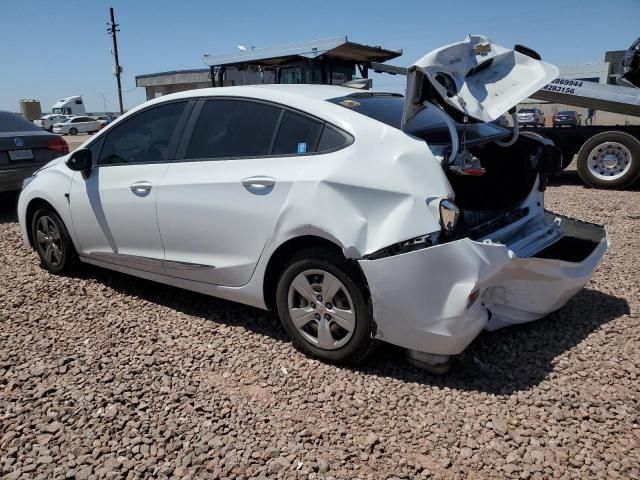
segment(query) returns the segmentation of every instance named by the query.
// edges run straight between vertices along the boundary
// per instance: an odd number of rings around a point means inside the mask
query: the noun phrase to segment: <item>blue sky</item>
[[[488,1],[365,1],[359,2],[305,0],[220,2],[200,0],[187,1],[97,0],[0,0],[0,109],[18,111],[20,98],[38,98],[46,111],[58,98],[82,93],[89,111],[102,110],[104,93],[108,110],[117,110],[116,82],[112,72],[111,38],[105,33],[109,6],[114,6],[121,30],[119,37],[120,60],[124,70],[123,82],[125,109],[145,101],[143,88],[135,88],[134,75],[185,68],[202,68],[201,55],[236,51],[236,45],[263,47],[286,43],[343,35],[354,41],[404,50],[404,55],[391,63],[407,66],[433,48],[462,39],[469,33],[483,33],[505,46],[521,43],[537,50],[545,60],[558,64],[602,62],[605,50],[626,49],[640,34],[640,0]],[[386,76],[374,80],[376,86],[401,91],[402,78]]]

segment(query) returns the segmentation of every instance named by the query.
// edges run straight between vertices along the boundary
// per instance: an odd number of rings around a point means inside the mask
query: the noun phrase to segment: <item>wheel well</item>
[[[55,211],[55,208],[51,204],[44,200],[39,198],[31,200],[27,207],[26,215],[25,220],[27,229],[27,233],[30,245],[34,249],[34,240],[33,240],[31,224],[32,222],[33,216],[39,208],[49,208]]]
[[[287,262],[293,255],[303,249],[316,247],[327,248],[332,250],[344,257],[343,251],[339,246],[332,242],[323,238],[314,236],[303,236],[289,240],[278,247],[272,255],[268,262],[264,277],[263,288],[263,293],[266,306],[270,309],[275,309],[275,297],[277,286],[279,276]],[[361,272],[363,284],[366,285],[366,281],[358,264],[358,271]]]

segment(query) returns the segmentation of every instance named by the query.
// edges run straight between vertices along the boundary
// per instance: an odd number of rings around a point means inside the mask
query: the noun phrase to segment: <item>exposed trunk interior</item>
[[[503,218],[506,223],[516,220],[525,214],[519,215],[514,211],[529,195],[540,172],[548,171],[548,163],[555,154],[552,147],[546,146],[534,139],[521,135],[514,145],[507,147],[502,147],[493,142],[470,148],[470,152],[480,160],[480,164],[485,171],[481,176],[466,176],[450,170],[446,172],[456,196],[455,201],[462,213],[458,228],[459,233],[465,233],[484,224]],[[541,189],[546,186],[546,178],[543,174],[541,178]]]
[[[525,138],[520,138],[515,144],[509,147],[500,147],[493,142],[471,149],[471,153],[480,160],[482,166],[486,172],[481,176],[465,176],[449,171],[448,178],[456,195],[455,200],[457,205],[464,210],[489,211],[503,210],[521,202],[528,196],[534,183],[538,172],[542,147],[538,143]]]

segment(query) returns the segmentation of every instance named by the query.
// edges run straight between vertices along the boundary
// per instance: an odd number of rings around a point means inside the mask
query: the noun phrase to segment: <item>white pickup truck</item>
[[[57,123],[61,123],[66,121],[70,119],[73,115],[48,114],[43,116],[38,120],[34,120],[34,124],[41,128],[50,132],[53,130],[53,126]]]

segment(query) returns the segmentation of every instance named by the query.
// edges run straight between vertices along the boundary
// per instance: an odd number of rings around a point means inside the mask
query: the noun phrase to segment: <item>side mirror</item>
[[[91,150],[84,148],[77,150],[73,152],[67,160],[66,164],[70,169],[74,171],[78,171],[89,172],[92,167],[92,159]]]

